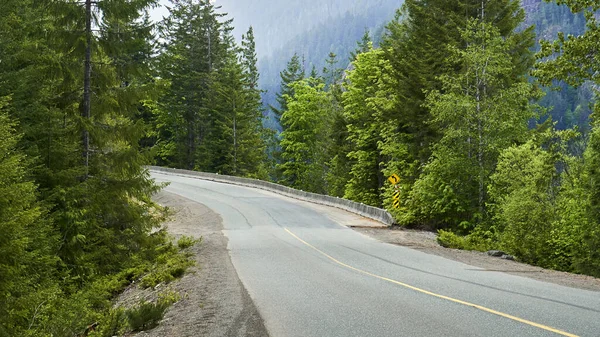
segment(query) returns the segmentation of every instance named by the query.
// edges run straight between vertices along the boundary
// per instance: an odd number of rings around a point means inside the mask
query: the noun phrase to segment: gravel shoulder
[[[227,247],[228,240],[222,233],[223,226],[221,217],[205,206],[174,194],[162,191],[153,198],[156,202],[171,209],[173,216],[165,225],[170,233],[177,238],[185,235],[203,239],[191,248],[196,260],[196,265],[181,279],[170,285],[171,290],[178,292],[183,298],[168,309],[163,319],[156,328],[136,334],[137,337],[151,337],[174,336],[180,337],[193,336],[227,337],[250,336],[269,336],[258,311],[241,282],[231,262]],[[158,290],[142,290],[132,287],[121,296],[120,304],[136,303],[141,299],[152,299]]]
[[[530,278],[541,281],[576,288],[595,291],[600,291],[600,279],[588,276],[550,270],[521,263],[490,256],[483,252],[466,251],[441,247],[436,240],[437,234],[430,232],[397,228],[370,228],[349,226],[356,231],[373,238],[382,242],[403,246],[436,255],[490,271],[497,271]]]

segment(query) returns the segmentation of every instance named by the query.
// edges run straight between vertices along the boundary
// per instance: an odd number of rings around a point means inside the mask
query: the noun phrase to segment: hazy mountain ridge
[[[322,70],[329,52],[338,54],[338,66],[344,68],[348,65],[349,52],[353,50],[365,29],[369,29],[376,40],[383,31],[385,25],[402,5],[404,0],[322,0],[292,0],[283,2],[268,0],[217,0],[217,4],[234,19],[235,35],[238,39],[251,24],[255,30],[262,89],[266,91],[263,97],[265,105],[274,104],[274,97],[279,88],[279,74],[294,53],[298,53],[302,57],[307,74],[314,65],[318,72]],[[566,6],[560,6],[540,0],[522,0],[522,6],[527,14],[523,27],[534,25],[539,40],[554,40],[559,31],[569,34],[580,35],[585,29],[585,21],[582,15],[573,15]],[[574,125],[586,125],[590,111],[588,103],[592,96],[590,87],[576,90],[565,86],[562,91],[548,91],[542,102],[543,106],[554,107],[549,111],[562,129]]]
[[[265,57],[270,55],[295,37],[319,25],[336,19],[342,16],[363,13],[367,9],[377,7],[386,8],[392,12],[402,4],[404,0],[293,0],[283,1],[261,0],[217,0],[216,4],[222,7],[222,11],[228,13],[230,18],[234,18],[234,35],[238,38],[252,25],[255,31],[257,48],[260,57]]]

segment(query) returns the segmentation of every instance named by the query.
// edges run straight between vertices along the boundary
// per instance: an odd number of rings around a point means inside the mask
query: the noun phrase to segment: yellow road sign
[[[392,185],[396,185],[398,182],[399,184],[400,178],[397,174],[394,174],[392,175],[388,178],[388,180]]]
[[[400,201],[398,200],[394,200],[393,204],[394,208],[398,209],[400,206]]]

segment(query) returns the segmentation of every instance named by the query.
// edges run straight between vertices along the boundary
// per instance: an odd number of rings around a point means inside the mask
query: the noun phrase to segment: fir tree
[[[460,30],[465,28],[470,18],[477,18],[491,24],[498,29],[502,37],[512,41],[511,61],[515,66],[511,73],[501,75],[504,81],[508,83],[523,81],[526,72],[533,62],[529,49],[533,44],[534,37],[532,27],[519,32],[515,31],[523,20],[524,14],[519,1],[511,0],[452,2],[436,0],[419,1],[407,0],[402,10],[388,26],[388,32],[381,43],[387,59],[390,64],[389,74],[396,99],[393,106],[383,114],[385,124],[394,126],[395,130],[383,138],[382,146],[389,149],[408,147],[410,158],[406,159],[415,163],[409,166],[417,170],[398,172],[406,181],[415,181],[421,168],[429,161],[433,145],[437,142],[443,132],[429,122],[431,118],[428,108],[424,105],[426,93],[432,90],[441,90],[440,83],[435,79],[442,74],[452,74],[461,70],[448,67],[445,60],[450,56],[448,46],[463,47],[467,44],[461,37]],[[388,155],[387,167],[395,167],[394,161]],[[405,144],[400,144],[393,141],[399,137]]]
[[[357,41],[357,46],[355,50],[350,53],[350,62],[352,62],[356,61],[358,55],[364,53],[368,52],[373,48],[373,44],[372,40],[371,35],[368,29],[365,29],[365,31],[360,41]]]
[[[277,166],[283,173],[283,183],[291,187],[307,191],[319,193],[325,193],[327,189],[325,184],[326,166],[326,145],[328,141],[328,133],[331,123],[329,112],[330,101],[324,89],[324,84],[313,78],[292,83],[290,88],[295,92],[293,96],[288,95],[284,96],[286,100],[288,109],[282,116],[282,123],[284,130],[281,135],[282,163]]]
[[[543,41],[541,53],[537,57],[541,60],[536,66],[535,75],[539,76],[543,83],[549,84],[556,79],[564,81],[572,85],[580,85],[589,80],[597,87],[600,83],[600,66],[598,49],[598,42],[600,38],[600,25],[597,20],[597,12],[600,8],[600,4],[594,1],[584,0],[558,0],[557,3],[567,5],[573,13],[584,13],[587,30],[580,36],[559,34],[557,40],[553,42]],[[592,116],[591,130],[589,135],[588,146],[584,153],[584,163],[583,178],[578,186],[585,191],[586,217],[579,221],[582,225],[582,242],[584,247],[576,262],[578,270],[594,276],[600,275],[600,207],[600,172],[598,168],[600,164],[600,105],[596,102]]]
[[[444,129],[441,141],[434,145],[432,157],[414,188],[412,208],[423,222],[437,226],[441,224],[452,225],[457,228],[460,223],[463,230],[487,218],[486,206],[488,202],[487,189],[489,178],[494,171],[500,151],[514,144],[527,140],[527,121],[536,115],[529,101],[538,97],[532,85],[526,82],[507,84],[503,75],[514,72],[510,54],[512,40],[504,40],[495,26],[473,19],[461,33],[467,46],[464,50],[451,48],[453,55],[449,60],[454,63],[454,67],[463,70],[458,74],[441,76],[442,90],[429,93],[426,100],[434,125]]]
[[[280,123],[281,117],[287,110],[287,102],[285,98],[286,96],[293,96],[294,94],[293,88],[291,84],[304,78],[305,76],[305,72],[304,67],[297,53],[295,53],[288,63],[285,70],[280,73],[281,81],[279,94],[277,92],[277,102],[279,107],[270,106],[270,108],[275,115],[277,122]],[[281,129],[284,129],[283,124]]]

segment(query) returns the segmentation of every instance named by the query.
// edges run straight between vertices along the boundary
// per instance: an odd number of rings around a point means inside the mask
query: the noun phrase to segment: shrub
[[[128,328],[128,323],[126,313],[124,309],[119,307],[120,308],[111,309],[108,314],[97,326],[96,330],[90,332],[89,335],[91,337],[104,337],[121,336],[125,333]]]
[[[141,285],[146,288],[154,287],[162,283],[168,283],[178,278],[182,277],[187,269],[195,264],[189,257],[189,255],[181,253],[175,253],[171,252],[164,255],[159,259],[159,263],[156,264],[151,272],[142,278]]]
[[[493,248],[495,242],[493,233],[490,231],[485,231],[478,226],[472,233],[466,236],[460,236],[450,231],[440,230],[438,232],[437,241],[442,247],[466,250],[487,251]]]
[[[179,296],[173,293],[169,293],[162,296],[155,302],[142,301],[135,307],[124,312],[129,325],[133,331],[141,331],[151,329],[158,325],[159,321],[163,318],[165,312],[168,307],[179,300]]]
[[[194,239],[193,237],[189,236],[183,236],[177,241],[177,245],[180,250],[181,250],[194,246],[196,243],[201,242],[202,238],[198,239]]]

